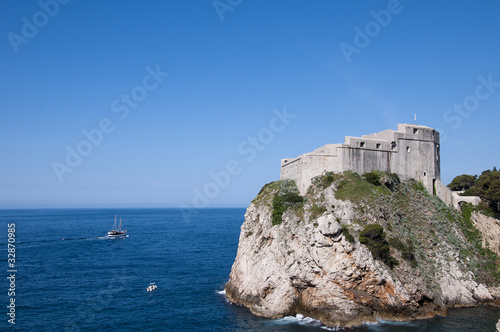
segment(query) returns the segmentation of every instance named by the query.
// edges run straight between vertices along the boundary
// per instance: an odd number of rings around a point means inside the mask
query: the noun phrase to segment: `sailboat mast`
[[[119,226],[118,231],[121,231],[122,229],[122,219],[120,218]]]

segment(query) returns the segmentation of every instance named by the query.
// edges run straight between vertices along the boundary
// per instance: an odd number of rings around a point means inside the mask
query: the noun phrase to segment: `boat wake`
[[[128,235],[123,235],[121,236],[116,236],[112,237],[108,236],[99,237],[98,239],[103,240],[112,240],[128,238],[130,236]]]
[[[64,241],[68,241],[85,240],[90,240],[95,239],[97,238],[89,237],[82,237],[78,238],[63,238],[60,240]]]
[[[120,237],[116,237],[114,238],[106,236],[92,237],[88,237],[70,238],[63,238],[60,240],[64,241],[68,241],[87,240],[109,240],[122,238],[129,237],[127,234],[126,236]]]
[[[71,238],[51,239],[42,240],[22,241],[18,241],[17,244],[35,244],[48,243],[60,241],[69,241],[84,240],[88,240],[97,239],[100,237],[76,237],[75,238]],[[8,243],[4,243],[0,242],[0,245],[4,245]]]

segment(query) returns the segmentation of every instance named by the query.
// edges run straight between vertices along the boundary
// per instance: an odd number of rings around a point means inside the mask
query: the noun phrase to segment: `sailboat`
[[[127,232],[126,230],[122,230],[122,220],[120,217],[119,223],[117,228],[117,218],[115,215],[115,218],[112,230],[108,232],[108,237],[112,238],[116,238],[123,237],[125,236]]]

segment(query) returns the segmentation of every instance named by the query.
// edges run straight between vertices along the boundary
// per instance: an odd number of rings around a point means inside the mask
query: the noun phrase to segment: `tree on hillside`
[[[459,191],[466,190],[472,187],[476,184],[477,180],[477,176],[467,175],[468,174],[463,174],[454,178],[453,180],[448,186],[451,190],[455,191]]]
[[[497,211],[500,211],[500,172],[496,171],[498,172],[491,172],[494,174],[491,174],[489,181],[488,189],[485,191],[484,195],[485,199],[489,201],[493,204],[496,204]]]
[[[475,181],[474,185],[465,190],[463,194],[465,196],[479,196],[484,201],[491,207],[498,212],[500,212],[500,172],[494,166],[493,170],[487,170],[483,171],[479,178]],[[454,181],[458,178],[462,177],[461,180],[465,179],[464,175],[462,175],[457,177],[452,181]],[[459,179],[458,179],[455,184],[456,185],[461,183]],[[453,182],[448,186],[452,188]]]

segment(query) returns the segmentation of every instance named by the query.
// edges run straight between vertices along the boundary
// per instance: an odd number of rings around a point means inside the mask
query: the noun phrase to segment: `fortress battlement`
[[[440,180],[440,167],[439,132],[429,127],[412,124],[398,124],[396,132],[390,129],[359,137],[345,136],[344,144],[328,144],[294,158],[281,159],[281,179],[294,179],[301,193],[304,194],[311,183],[311,179],[328,171],[335,172],[353,171],[361,174],[375,170],[384,171],[398,174],[404,180],[412,178],[422,182],[430,193],[434,192],[436,180]]]

